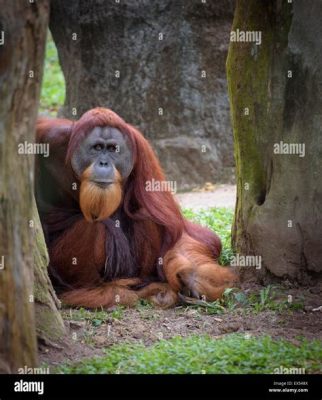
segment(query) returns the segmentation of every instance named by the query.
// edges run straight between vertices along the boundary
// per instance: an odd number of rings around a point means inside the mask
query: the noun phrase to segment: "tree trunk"
[[[261,31],[261,44],[250,42],[231,42],[227,63],[228,83],[232,115],[238,183],[238,194],[233,233],[233,245],[240,255],[256,255],[261,257],[262,263],[260,270],[250,266],[239,269],[261,278],[287,277],[301,281],[311,275],[321,276],[322,268],[322,187],[321,183],[322,167],[322,56],[320,37],[322,33],[322,4],[313,0],[298,0],[291,2],[277,0],[266,2],[254,0],[238,0],[236,8],[232,31]]]
[[[43,233],[35,201],[34,199],[33,204],[33,213],[35,226],[34,229],[34,244],[33,248],[34,266],[34,275],[35,279],[34,288],[36,319],[37,339],[47,344],[51,344],[54,342],[60,341],[66,333],[63,320],[57,309],[60,308],[60,302],[57,297],[54,290],[47,272],[47,268],[49,260]]]
[[[39,239],[35,231],[39,225],[32,208],[33,200],[33,156],[21,148],[26,142],[30,144],[34,143],[34,137],[43,61],[49,5],[46,1],[36,2],[18,1],[10,2],[0,0],[0,55],[1,59],[0,74],[0,158],[1,162],[0,171],[0,372],[17,372],[18,368],[35,366],[37,362],[37,350],[34,308],[33,273],[34,262],[33,249]],[[42,262],[36,258],[35,270],[38,277]],[[43,284],[38,281],[38,286]]]
[[[160,158],[169,178],[175,180],[179,188],[188,188],[209,181],[232,179],[234,164],[225,68],[229,39],[229,33],[233,16],[233,0],[220,0],[203,2],[194,0],[114,1],[95,0],[91,2],[55,0],[51,3],[50,26],[58,50],[60,62],[66,79],[66,101],[61,114],[69,118],[78,119],[86,110],[99,106],[111,108],[129,122],[137,126],[151,141]]]

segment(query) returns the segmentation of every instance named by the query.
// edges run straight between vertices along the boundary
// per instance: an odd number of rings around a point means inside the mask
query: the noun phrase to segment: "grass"
[[[55,45],[49,32],[48,34],[45,57],[44,72],[41,91],[40,104],[40,112],[45,113],[51,115],[56,115],[58,109],[62,106],[64,102],[65,92],[65,82],[64,77],[59,64],[57,50]]]
[[[296,301],[288,302],[287,298],[284,293],[279,293],[277,287],[269,285],[257,292],[253,292],[248,294],[236,288],[230,288],[226,289],[221,299],[212,302],[200,301],[197,304],[188,306],[196,309],[201,312],[211,315],[216,314],[222,314],[233,310],[237,308],[243,309],[246,312],[258,313],[260,312],[269,310],[277,312],[303,310],[304,306],[304,302],[303,299],[296,299]]]
[[[259,293],[252,293],[247,296],[245,295],[246,300],[244,304],[247,306],[252,307],[254,312],[260,312],[266,310],[271,310],[281,312],[288,309],[294,311],[299,310],[303,310],[304,306],[304,299],[298,299],[295,301],[289,302],[285,295],[281,298],[275,286],[269,285],[262,289],[261,289]],[[242,293],[239,294],[242,295]]]
[[[97,373],[104,374],[108,373],[137,374],[197,374],[206,373],[210,374],[219,373],[263,373],[272,374],[276,368],[304,368],[306,373],[314,373],[322,371],[322,342],[317,340],[309,342],[303,339],[299,339],[299,344],[295,345],[285,340],[274,340],[268,336],[250,337],[239,334],[231,334],[219,339],[214,339],[208,336],[175,337],[168,340],[161,340],[152,346],[146,347],[140,344],[130,344],[114,345],[106,350],[106,356],[90,359],[74,364],[65,365],[58,367],[56,372],[65,373]]]
[[[122,319],[124,311],[124,307],[118,306],[112,311],[106,311],[102,309],[98,309],[94,312],[83,308],[75,309],[63,310],[63,315],[65,320],[80,321],[84,321],[89,322],[92,326],[97,327],[107,322],[112,319],[118,320]]]

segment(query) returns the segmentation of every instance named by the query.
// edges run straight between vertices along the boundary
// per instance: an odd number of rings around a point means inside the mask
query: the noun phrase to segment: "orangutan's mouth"
[[[102,181],[92,181],[94,184],[101,188],[106,188],[110,185],[116,183],[113,181],[104,181],[100,180]]]

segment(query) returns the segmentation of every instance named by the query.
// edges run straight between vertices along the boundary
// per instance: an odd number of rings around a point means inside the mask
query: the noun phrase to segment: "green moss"
[[[249,31],[260,31],[262,35],[262,43],[258,46],[254,43],[230,42],[227,64],[228,89],[230,99],[235,151],[238,199],[234,224],[233,235],[236,251],[241,249],[247,230],[247,225],[256,214],[257,206],[264,202],[268,185],[268,172],[272,152],[267,152],[267,147],[271,145],[271,135],[275,121],[271,108],[274,76],[273,72],[275,57],[282,53],[287,43],[287,34],[291,19],[290,7],[286,4],[282,4],[282,9],[278,11],[276,1],[264,3],[255,0],[251,0],[246,2],[238,1],[236,10],[232,30]],[[245,108],[249,108],[249,115],[244,115]],[[244,188],[246,183],[250,186],[248,190]]]
[[[59,312],[54,313],[52,309],[51,309],[45,305],[37,304],[36,311],[37,331],[37,335],[43,338],[49,339],[51,341],[60,341],[65,334],[63,322]]]
[[[255,118],[259,113],[263,114],[266,110],[260,109],[266,106],[269,81],[269,68],[270,40],[271,32],[265,31],[263,35],[261,47],[251,43],[231,43],[227,62],[228,86],[231,103],[231,112],[232,116],[235,145],[235,155],[237,163],[237,169],[238,177],[242,179],[238,188],[242,189],[244,183],[250,183],[248,194],[253,197],[258,193],[263,186],[265,179],[263,161],[259,156],[256,145],[256,138],[258,134],[258,129],[266,130],[264,126],[257,126]],[[251,22],[247,27],[243,26],[243,15],[237,12],[232,29],[251,30],[256,30],[256,26],[252,26]],[[257,47],[257,53],[256,57],[251,54],[252,49]],[[249,108],[249,116],[244,115],[245,108]]]

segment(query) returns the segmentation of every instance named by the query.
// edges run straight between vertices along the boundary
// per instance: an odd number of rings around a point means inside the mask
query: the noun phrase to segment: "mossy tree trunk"
[[[35,301],[33,286],[34,277],[33,268],[36,272],[37,288],[36,299],[47,304],[47,299],[43,300],[39,293],[50,295],[46,278],[42,268],[46,262],[46,258],[41,258],[46,252],[41,234],[36,210],[33,206],[33,179],[34,161],[31,155],[18,153],[19,146],[26,142],[30,144],[34,142],[35,126],[40,88],[49,7],[47,1],[38,2],[18,1],[9,2],[0,0],[0,56],[1,60],[0,71],[0,186],[0,372],[15,372],[23,366],[32,367],[37,364],[37,349],[34,305]],[[56,306],[52,304],[53,317],[58,321]],[[43,322],[39,326],[39,332],[43,330]],[[36,244],[39,248],[35,249]]]
[[[52,344],[61,341],[66,333],[63,320],[58,310],[60,307],[60,303],[56,295],[47,272],[47,268],[49,260],[43,233],[35,201],[33,201],[34,240],[33,243],[34,277],[34,290],[36,321],[36,329],[38,339],[46,344]]]
[[[322,55],[320,38],[322,33],[322,7],[320,2],[310,0],[280,1],[237,0],[232,32],[261,31],[261,43],[247,42],[231,42],[227,62],[227,70],[237,167],[238,193],[233,233],[233,245],[240,255],[256,255],[261,257],[262,263],[261,270],[253,267],[240,268],[241,272],[247,272],[260,278],[285,277],[302,281],[311,275],[322,276],[322,183]]]

